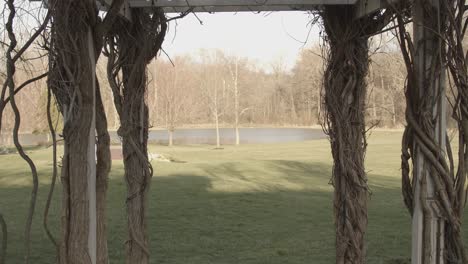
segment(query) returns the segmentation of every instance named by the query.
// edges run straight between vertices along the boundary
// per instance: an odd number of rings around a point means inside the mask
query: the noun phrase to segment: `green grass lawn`
[[[215,150],[210,146],[185,146],[177,147],[151,146],[151,151],[164,154],[186,163],[153,162],[156,176],[152,179],[149,220],[151,243],[152,263],[185,264],[285,264],[308,263],[325,264],[334,263],[334,234],[332,204],[332,189],[329,183],[332,164],[328,140],[310,141],[311,142],[259,145],[227,146],[222,150]],[[368,262],[372,264],[387,263],[398,263],[410,257],[410,218],[403,204],[400,189],[400,132],[374,132],[370,138],[367,159],[367,168],[372,195],[370,200],[368,238]],[[26,164],[15,155],[0,156],[0,209],[5,215],[9,228],[8,263],[22,263],[24,227],[30,192],[30,178]],[[114,161],[110,179],[108,199],[109,245],[111,263],[124,263],[124,244],[126,237],[125,196],[126,189],[123,177],[123,165],[121,161]],[[31,156],[39,167],[41,184],[33,231],[32,255],[34,264],[49,264],[54,262],[54,250],[52,244],[48,241],[42,228],[42,215],[51,172],[51,150],[32,150]],[[50,220],[54,230],[58,232],[60,191],[57,189]]]

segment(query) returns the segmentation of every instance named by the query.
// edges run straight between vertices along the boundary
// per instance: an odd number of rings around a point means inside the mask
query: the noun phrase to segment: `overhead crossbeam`
[[[202,13],[235,12],[255,12],[288,11],[309,11],[321,6],[334,5],[355,5],[356,18],[361,17],[387,7],[389,3],[397,0],[126,0],[122,8],[122,14],[128,18],[130,8],[160,7],[164,9],[165,13],[183,13],[187,12]],[[108,9],[114,0],[96,0],[100,9],[104,11]],[[29,0],[32,1],[43,1],[47,4],[47,0]]]
[[[274,11],[306,11],[321,5],[354,5],[358,0],[127,0],[127,6],[131,8],[158,7],[163,7],[166,13],[180,13],[189,11],[196,12],[204,12],[208,13],[223,12],[251,12]],[[112,0],[104,0],[108,6],[112,3]]]

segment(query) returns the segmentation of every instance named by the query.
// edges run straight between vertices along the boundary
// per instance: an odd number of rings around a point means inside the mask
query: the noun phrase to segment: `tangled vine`
[[[467,148],[466,143],[467,127],[467,91],[468,83],[466,63],[462,42],[466,27],[466,20],[463,16],[466,9],[464,0],[450,1],[441,1],[437,4],[424,0],[420,0],[405,9],[397,9],[398,37],[408,74],[405,92],[407,103],[406,117],[407,123],[402,142],[402,186],[404,201],[411,215],[416,213],[416,199],[420,199],[424,227],[422,255],[423,262],[427,262],[432,258],[442,258],[448,263],[467,263],[468,259],[463,244],[461,230],[461,219],[466,198],[466,175]],[[455,101],[453,105],[453,118],[457,121],[459,129],[459,159],[457,173],[454,167],[454,158],[446,130],[442,123],[445,118],[443,109],[446,93],[446,81],[445,74],[447,66],[451,74],[449,79],[454,82]],[[439,247],[434,255],[431,238],[436,230],[430,230],[430,219],[441,219],[443,226],[443,239],[444,255],[439,256]],[[416,24],[414,31],[416,36],[423,39],[415,44],[404,26],[409,13],[422,24]]]
[[[446,26],[447,30],[443,31],[443,36],[447,45],[446,54],[445,56],[447,65],[453,85],[452,89],[455,99],[452,103],[452,117],[457,122],[459,138],[458,155],[458,168],[455,173],[453,166],[453,158],[451,158],[451,166],[450,175],[453,179],[454,195],[451,200],[456,220],[461,221],[466,203],[467,195],[466,181],[468,174],[468,77],[467,52],[463,45],[463,40],[465,36],[468,25],[468,21],[465,15],[466,9],[466,0],[458,0],[456,1],[442,1],[442,8],[447,18]],[[468,257],[461,238],[461,230],[453,229],[450,222],[445,233],[446,246],[447,250],[446,254],[448,263],[458,263],[460,259],[466,264],[468,261]]]
[[[38,174],[36,166],[33,161],[23,148],[19,140],[19,133],[21,122],[21,114],[15,99],[15,95],[25,87],[34,82],[45,77],[46,73],[32,78],[19,85],[15,83],[16,64],[22,57],[25,52],[42,33],[48,24],[50,17],[50,13],[48,12],[42,23],[33,33],[30,37],[22,46],[18,46],[18,42],[16,34],[14,30],[14,25],[17,13],[17,9],[15,5],[15,0],[8,0],[5,4],[9,11],[8,17],[5,26],[9,41],[6,53],[6,79],[1,89],[0,98],[0,131],[2,127],[2,123],[3,111],[9,102],[14,114],[13,141],[16,149],[21,158],[27,163],[31,173],[32,179],[32,188],[24,235],[24,245],[25,251],[24,255],[25,263],[30,263],[31,233],[33,219],[36,207],[39,182]],[[0,214],[0,224],[2,232],[2,245],[0,251],[0,263],[4,263],[6,258],[7,242],[8,237],[7,232],[7,226],[4,217]]]
[[[49,8],[52,13],[51,41],[49,51],[49,65],[50,71],[48,85],[54,95],[63,119],[64,126],[62,134],[64,139],[64,155],[62,161],[61,181],[63,186],[62,191],[62,216],[61,235],[59,249],[59,263],[74,263],[79,262],[92,263],[94,258],[97,263],[107,263],[106,207],[107,176],[110,169],[110,141],[107,129],[107,122],[102,104],[99,87],[95,77],[95,71],[96,63],[103,45],[103,37],[111,27],[119,13],[123,0],[113,1],[111,6],[104,19],[100,19],[95,1],[67,0],[49,1]],[[89,203],[81,203],[76,201],[87,201],[92,190],[88,190],[88,179],[82,175],[93,174],[93,168],[88,165],[94,162],[94,142],[96,146],[97,161],[95,169],[96,177],[96,212],[89,211]],[[88,247],[89,235],[95,236],[96,245]],[[90,230],[91,214],[95,214],[95,230]],[[93,141],[97,133],[97,142]]]
[[[114,102],[121,124],[118,133],[122,140],[125,171],[125,177],[127,185],[127,212],[129,239],[126,244],[127,252],[127,263],[149,263],[150,252],[148,246],[147,225],[146,221],[147,209],[147,196],[153,171],[148,158],[147,149],[149,122],[148,106],[145,101],[145,97],[147,90],[147,75],[146,68],[150,61],[156,57],[161,48],[167,29],[167,20],[162,8],[131,9],[131,21],[121,18],[114,25],[106,38],[105,54],[108,58],[108,78],[114,97]]]
[[[327,46],[324,52],[326,67],[323,86],[324,98],[324,130],[329,137],[334,161],[331,182],[335,189],[334,196],[334,205],[336,236],[336,263],[353,263],[358,264],[365,263],[365,235],[367,227],[367,202],[369,193],[364,163],[366,149],[367,145],[366,140],[365,105],[367,88],[366,79],[369,63],[369,53],[368,38],[380,31],[388,22],[392,16],[391,12],[377,13],[356,20],[354,7],[332,6],[326,6],[321,13]]]

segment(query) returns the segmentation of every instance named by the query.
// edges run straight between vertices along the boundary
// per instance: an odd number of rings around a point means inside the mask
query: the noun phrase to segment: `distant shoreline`
[[[266,124],[264,125],[242,125],[238,127],[241,129],[253,129],[258,128],[279,129],[322,129],[322,125],[313,125],[309,126],[301,125],[270,125]],[[209,124],[201,124],[199,125],[184,125],[180,127],[176,127],[175,130],[203,129],[215,129],[215,125]],[[389,128],[381,127],[374,127],[369,132],[375,131],[390,132],[404,132],[404,127]],[[50,133],[47,131],[36,133],[29,131],[23,131],[18,134],[22,135],[31,134],[42,135]],[[164,131],[168,128],[160,127],[152,127],[149,131]],[[221,129],[234,129],[234,127],[228,124],[224,124],[219,127]],[[108,131],[111,132],[116,132],[118,128],[109,128]],[[10,133],[1,133],[0,135],[5,135]]]
[[[318,125],[305,126],[301,125],[255,125],[253,126],[239,126],[240,129],[246,129],[253,128],[251,129],[260,128],[283,129],[322,129],[322,126]],[[214,125],[207,124],[203,125],[183,126],[175,128],[175,130],[201,129],[215,129]],[[387,128],[383,127],[381,128],[377,127],[372,129],[368,132],[376,131],[389,132],[403,132],[405,127]],[[161,127],[155,127],[150,129],[150,131],[162,131],[167,130],[167,128]],[[219,127],[221,129],[235,129],[231,126],[224,125]],[[113,129],[109,131],[117,131]]]
[[[239,126],[240,129],[248,129],[253,128],[251,129],[259,128],[280,129],[295,129],[293,128],[302,129],[321,129],[322,127],[318,125],[308,126],[302,126],[286,125],[282,126],[276,125],[253,125],[251,126]],[[215,125],[205,124],[203,125],[188,125],[174,128],[176,130],[199,129],[216,129]],[[234,129],[234,127],[229,125],[223,125],[218,128],[222,129]],[[166,128],[162,127],[156,127],[149,129],[152,130],[156,130],[158,131],[163,130],[167,130]]]

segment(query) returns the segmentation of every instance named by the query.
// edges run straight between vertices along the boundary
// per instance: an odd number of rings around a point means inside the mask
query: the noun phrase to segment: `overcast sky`
[[[192,13],[184,18],[170,25],[170,32],[163,45],[164,49],[171,57],[182,54],[195,53],[201,49],[220,49],[229,54],[244,56],[256,61],[265,68],[269,67],[270,62],[277,60],[282,57],[289,67],[293,66],[298,54],[304,46],[310,32],[307,46],[313,45],[318,40],[318,30],[316,26],[311,29],[311,16],[303,12],[276,12],[274,13],[229,13],[207,14],[202,13],[196,14],[203,23],[202,26],[199,21]]]

